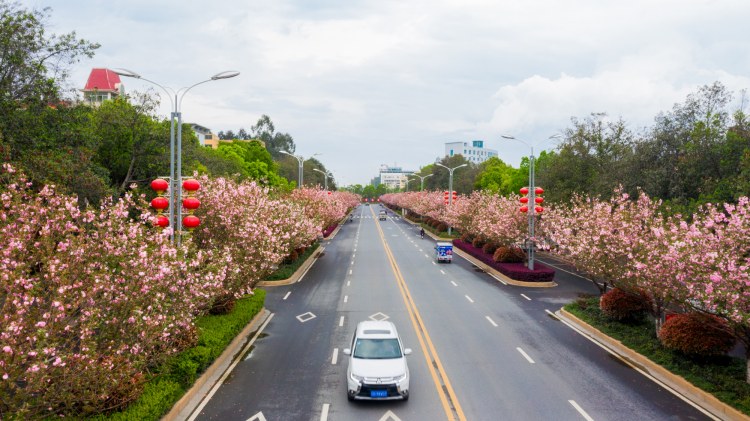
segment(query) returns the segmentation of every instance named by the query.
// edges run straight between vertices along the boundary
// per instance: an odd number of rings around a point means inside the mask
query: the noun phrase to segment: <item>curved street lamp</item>
[[[452,204],[453,188],[453,173],[456,169],[467,166],[469,164],[463,164],[456,167],[450,168],[435,161],[435,165],[445,168],[449,170],[449,206],[453,205]],[[451,231],[452,227],[448,226],[448,235],[451,235]]]
[[[423,191],[424,183],[424,179],[434,175],[435,174],[429,174],[425,176],[421,176],[414,174],[410,174],[413,176],[418,177],[420,178],[421,184],[420,191]]]
[[[298,188],[302,188],[303,176],[303,169],[304,157],[300,155],[295,155],[289,152],[284,150],[280,150],[279,152],[293,157],[297,159],[299,165],[298,168]],[[316,153],[312,156],[317,156],[321,154],[317,153]]]
[[[236,71],[226,71],[215,74],[208,79],[196,83],[192,85],[175,90],[143,77],[139,74],[130,70],[122,69],[113,69],[118,75],[143,80],[161,88],[167,95],[172,106],[170,133],[170,198],[171,202],[170,209],[170,225],[174,228],[170,237],[173,242],[176,240],[179,246],[182,232],[182,189],[180,185],[182,177],[182,121],[181,106],[182,100],[189,90],[199,85],[217,80],[232,78],[241,74]],[[175,125],[177,129],[177,138],[175,143]]]
[[[313,171],[316,171],[322,173],[324,176],[324,188],[327,192],[328,189],[327,184],[327,179],[330,175],[331,178],[333,178],[333,174],[330,173],[330,171],[328,172],[323,171],[316,168],[314,168]]]

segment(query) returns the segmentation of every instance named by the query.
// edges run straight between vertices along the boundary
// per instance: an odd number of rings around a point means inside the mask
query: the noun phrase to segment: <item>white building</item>
[[[470,142],[451,142],[445,143],[445,155],[449,157],[456,155],[462,155],[469,161],[476,164],[482,163],[491,157],[499,155],[498,154],[497,150],[489,149],[484,148],[483,141],[481,140],[474,140]]]
[[[385,185],[389,188],[403,188],[406,186],[407,176],[414,173],[414,171],[405,171],[400,167],[391,167],[384,164],[380,166],[379,175],[379,183]]]

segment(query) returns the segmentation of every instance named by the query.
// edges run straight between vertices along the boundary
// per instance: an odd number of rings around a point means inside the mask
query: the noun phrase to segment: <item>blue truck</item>
[[[453,244],[449,242],[437,242],[435,248],[435,257],[438,263],[443,262],[452,263],[453,248]]]

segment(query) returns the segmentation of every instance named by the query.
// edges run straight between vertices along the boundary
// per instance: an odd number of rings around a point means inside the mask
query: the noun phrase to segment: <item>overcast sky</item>
[[[735,94],[750,86],[750,43],[747,28],[750,6],[749,0],[513,0],[398,0],[253,1],[249,0],[22,0],[23,7],[52,7],[48,31],[59,34],[75,30],[79,37],[102,44],[95,57],[81,62],[72,71],[73,80],[82,88],[92,67],[127,68],[163,85],[175,88],[192,85],[226,69],[242,72],[237,78],[208,83],[192,89],[182,101],[183,119],[219,131],[249,129],[263,113],[270,116],[278,131],[292,134],[299,153],[306,158],[315,153],[341,184],[365,184],[377,174],[380,163],[416,170],[444,154],[444,142],[482,140],[506,162],[516,167],[530,149],[521,143],[500,139],[504,133],[536,144],[536,151],[556,146],[546,138],[570,126],[570,117],[583,118],[593,112],[606,112],[612,120],[622,117],[634,131],[651,124],[658,111],[667,111],[703,85],[719,81]],[[123,78],[128,92],[149,90],[145,82]],[[171,106],[164,97],[160,114],[167,117]]]

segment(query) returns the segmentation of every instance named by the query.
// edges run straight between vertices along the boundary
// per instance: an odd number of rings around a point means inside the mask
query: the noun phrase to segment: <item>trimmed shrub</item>
[[[438,223],[436,227],[436,230],[440,233],[447,231],[448,228],[446,224],[442,223]]]
[[[672,316],[664,323],[658,335],[662,345],[669,349],[677,351],[687,355],[704,357],[725,355],[732,349],[736,341],[726,322],[717,316],[694,312],[695,313],[677,314]]]
[[[471,242],[472,246],[476,248],[482,248],[484,244],[484,240],[483,242],[482,239],[478,237],[477,237]]]
[[[455,247],[462,250],[498,271],[514,280],[528,282],[553,282],[555,271],[540,262],[536,262],[534,271],[530,270],[522,263],[503,263],[494,261],[492,257],[482,252],[481,248],[474,247],[471,243],[467,243],[460,240],[452,240]]]
[[[482,251],[487,254],[489,255],[493,255],[499,246],[497,244],[492,242],[488,242],[482,247]]]
[[[493,255],[493,259],[495,262],[506,263],[523,263],[526,259],[526,253],[521,249],[517,247],[499,246],[495,251]]]
[[[470,233],[466,232],[460,236],[461,241],[470,243],[473,241],[473,237]]]
[[[600,308],[605,315],[611,319],[621,321],[636,320],[644,315],[649,309],[649,298],[643,294],[627,292],[618,288],[613,288],[602,296],[600,300]]]

